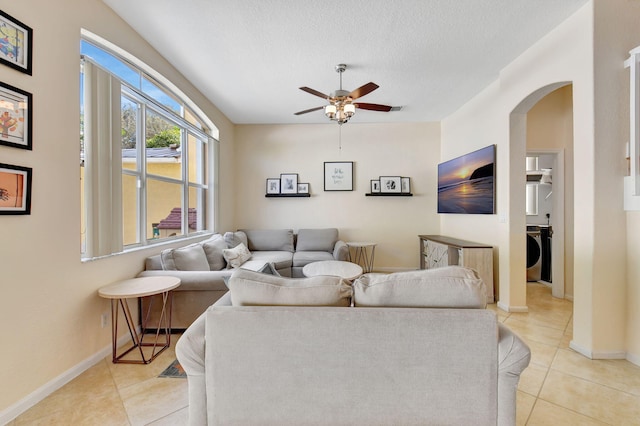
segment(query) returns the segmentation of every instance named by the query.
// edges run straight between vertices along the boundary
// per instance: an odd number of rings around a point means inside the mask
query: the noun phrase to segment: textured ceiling
[[[339,88],[339,76],[333,68],[340,62],[349,66],[343,76],[343,89],[352,90],[371,80],[381,87],[361,98],[362,102],[401,106],[402,111],[380,112],[358,110],[351,122],[416,122],[437,121],[453,112],[497,78],[500,70],[543,36],[557,26],[589,0],[350,0],[346,1],[270,0],[103,0],[184,75],[234,123],[324,123],[328,122],[321,110],[295,117],[294,112],[324,105],[324,100],[297,89],[305,85],[327,94]]]

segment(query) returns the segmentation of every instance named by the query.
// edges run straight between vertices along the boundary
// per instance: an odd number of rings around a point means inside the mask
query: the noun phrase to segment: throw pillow
[[[360,277],[353,283],[354,297],[354,306],[367,307],[413,307],[436,308],[469,308],[482,309],[486,308],[486,288],[484,283],[472,269],[456,266],[446,267],[426,270],[403,272],[388,274],[367,274]]]
[[[173,249],[167,249],[162,251],[160,256],[163,270],[197,271],[209,271],[210,269],[205,252],[202,245],[200,243],[196,243],[187,246]]]
[[[236,246],[232,248],[223,250],[223,256],[227,263],[228,268],[238,268],[245,262],[251,258],[251,253],[243,243],[241,243]]]
[[[332,276],[319,276],[307,278],[290,278],[270,275],[238,268],[232,275],[228,284],[230,291],[233,306],[337,306],[346,307],[350,306],[352,293],[351,287],[343,278]]]
[[[226,263],[223,255],[223,251],[228,248],[221,234],[214,234],[210,239],[206,240],[201,243],[203,247],[207,260],[209,264],[210,270],[215,271],[225,269]]]
[[[264,266],[257,270],[257,272],[269,275],[280,276],[281,276],[275,268],[274,264],[271,262],[267,263],[265,263]],[[224,276],[223,278],[224,284],[225,284],[227,288],[229,288],[229,284],[230,276]]]
[[[227,248],[233,248],[241,243],[248,247],[248,240],[246,234],[241,231],[236,232],[226,232],[223,237],[227,245]]]

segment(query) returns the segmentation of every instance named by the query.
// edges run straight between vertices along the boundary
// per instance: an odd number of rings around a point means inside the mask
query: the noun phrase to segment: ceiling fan
[[[379,87],[376,83],[370,82],[350,92],[342,89],[342,74],[347,68],[347,64],[337,64],[334,69],[340,74],[340,89],[333,92],[329,96],[308,87],[300,87],[301,90],[327,100],[329,104],[325,106],[321,106],[297,112],[293,115],[300,115],[319,110],[324,109],[325,114],[330,120],[337,121],[340,125],[346,123],[354,114],[357,108],[365,110],[388,112],[392,110],[392,106],[378,104],[355,102],[355,100],[368,94],[375,90]]]

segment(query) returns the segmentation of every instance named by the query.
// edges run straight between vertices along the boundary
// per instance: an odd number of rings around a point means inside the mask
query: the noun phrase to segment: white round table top
[[[347,245],[353,247],[367,247],[376,246],[377,244],[378,243],[368,242],[346,242]]]
[[[361,266],[351,262],[332,260],[327,261],[321,261],[309,263],[303,267],[303,275],[309,277],[323,275],[338,276],[342,278],[350,280],[362,275],[363,271]]]
[[[99,289],[98,293],[102,298],[117,299],[143,297],[166,292],[174,289],[180,285],[181,281],[179,278],[170,276],[149,276],[129,279],[113,283]]]

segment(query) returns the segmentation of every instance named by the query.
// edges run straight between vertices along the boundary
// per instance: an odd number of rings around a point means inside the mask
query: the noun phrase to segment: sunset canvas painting
[[[491,145],[484,148],[442,163],[438,165],[438,213],[485,214],[494,214],[494,183],[495,145]]]

